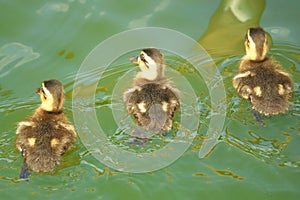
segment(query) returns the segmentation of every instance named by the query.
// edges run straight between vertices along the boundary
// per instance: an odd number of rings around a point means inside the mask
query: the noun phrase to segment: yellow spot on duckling
[[[282,70],[278,69],[276,71],[281,74],[285,76],[290,77],[290,74]]]
[[[137,104],[138,108],[139,108],[140,112],[145,113],[147,111],[145,107],[146,104],[144,102],[140,102],[142,103]]]
[[[16,131],[16,134],[19,134],[24,127],[33,127],[34,125],[34,123],[32,122],[27,121],[23,121],[18,123],[18,127]]]
[[[53,138],[50,143],[52,148],[53,148],[59,143],[58,140],[59,139]]]
[[[172,105],[174,105],[178,104],[178,101],[174,99],[172,99],[171,102]]]
[[[285,90],[282,84],[278,84],[278,94],[280,95],[284,95],[285,94]]]
[[[234,75],[233,82],[233,87],[236,88],[238,87],[239,83],[240,82],[236,80],[242,78],[244,78],[250,76],[252,77],[256,75],[255,73],[248,71],[246,71],[246,72],[238,74],[235,76]]]
[[[36,142],[36,138],[28,138],[27,140],[29,145],[32,146],[34,146]]]
[[[260,97],[262,96],[262,91],[260,86],[257,86],[253,88],[254,91],[257,96]]]
[[[249,98],[249,94],[253,93],[252,92],[251,88],[249,86],[245,85],[246,86],[243,86],[241,90],[242,90],[241,94],[242,98],[247,99]]]
[[[69,131],[71,131],[76,137],[77,134],[74,128],[71,124],[67,124],[62,122],[58,122],[59,126],[60,124],[61,126]]]
[[[168,103],[164,101],[162,103],[162,110],[166,112],[167,112],[168,108]]]
[[[234,80],[240,78],[246,77],[250,75],[251,73],[252,72],[248,71],[244,73],[241,73],[237,75],[233,78]]]
[[[27,121],[21,121],[21,123],[20,121],[18,125],[21,126],[33,126],[34,125],[33,122]]]

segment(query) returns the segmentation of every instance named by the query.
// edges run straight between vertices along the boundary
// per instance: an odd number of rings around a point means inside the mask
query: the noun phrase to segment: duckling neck
[[[257,57],[259,56],[253,56],[245,55],[243,59],[246,60],[248,60],[252,62],[263,62],[269,58],[266,56]]]
[[[140,71],[142,72],[138,72],[136,76],[136,79],[144,79],[150,81],[157,81],[163,79],[164,79],[164,74],[161,72],[157,73],[156,71]]]
[[[156,84],[165,84],[169,83],[168,79],[164,78],[166,77],[157,78],[153,80],[151,80],[143,78],[136,77],[133,82],[133,85],[140,86],[147,84],[155,83]]]
[[[47,111],[45,110],[41,107],[40,107],[36,110],[35,114],[40,115],[59,115],[63,113],[63,111],[62,110],[52,111]]]

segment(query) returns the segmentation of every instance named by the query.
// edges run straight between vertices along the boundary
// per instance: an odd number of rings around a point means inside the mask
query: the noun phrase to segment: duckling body
[[[245,41],[245,46],[247,54],[241,60],[237,75],[233,79],[233,86],[241,97],[250,101],[253,109],[267,116],[286,112],[291,104],[289,101],[293,92],[293,83],[289,74],[274,60],[266,56],[268,49],[266,32],[261,28],[250,28],[247,33]]]
[[[155,132],[168,131],[172,128],[172,119],[174,115],[174,112],[178,110],[180,106],[179,97],[179,91],[173,86],[171,81],[165,78],[164,73],[164,60],[163,56],[159,50],[153,48],[149,48],[141,51],[140,55],[134,58],[131,58],[131,61],[139,65],[141,71],[136,76],[133,82],[133,87],[124,93],[123,98],[126,104],[127,111],[134,116],[138,124],[147,130]]]
[[[53,171],[60,161],[60,157],[73,145],[76,137],[76,133],[73,126],[64,114],[62,108],[64,99],[63,88],[60,82],[56,80],[50,80],[42,82],[42,87],[37,89],[37,91],[40,95],[42,103],[40,107],[36,109],[33,115],[23,121],[19,122],[16,134],[17,132],[16,146],[22,153],[24,160],[24,165],[22,169],[20,177],[23,178],[24,174],[28,174],[25,170],[31,170],[35,172],[48,172]]]

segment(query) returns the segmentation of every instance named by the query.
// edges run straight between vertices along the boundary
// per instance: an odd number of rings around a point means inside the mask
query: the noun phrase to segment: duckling
[[[267,57],[268,47],[267,34],[262,28],[258,27],[256,28],[249,28],[245,37],[244,45],[246,50],[246,55],[242,58],[239,66],[237,75],[233,79],[233,86],[241,97],[250,101],[255,116],[258,120],[256,111],[266,116],[275,115],[286,112],[291,104],[289,101],[293,93],[293,83],[290,74],[281,67],[274,59]]]
[[[138,65],[141,71],[137,73],[137,74],[133,81],[133,86],[123,94],[123,99],[126,104],[126,106],[128,113],[132,114],[139,125],[148,131],[154,132],[169,131],[172,127],[172,120],[175,111],[176,111],[180,108],[179,95],[179,90],[173,86],[171,81],[165,77],[165,67],[163,54],[157,48],[148,48],[142,50],[138,56],[130,58],[131,62]]]
[[[37,108],[32,116],[18,123],[18,126],[16,132],[17,136],[16,141],[16,147],[22,154],[24,161],[20,176],[21,179],[27,179],[30,174],[29,170],[36,172],[48,172],[53,171],[60,161],[60,158],[73,144],[77,135],[74,128],[65,115],[62,110],[64,102],[64,90],[62,84],[57,80],[52,79],[52,80],[43,81],[41,87],[35,91],[40,95],[41,105]]]

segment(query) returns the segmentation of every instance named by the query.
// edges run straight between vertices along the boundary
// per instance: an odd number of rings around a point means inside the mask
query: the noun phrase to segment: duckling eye
[[[43,94],[43,97],[46,101],[47,97],[42,87],[41,90]]]
[[[145,58],[144,54],[140,54],[140,58],[143,62],[147,63],[146,59]]]

